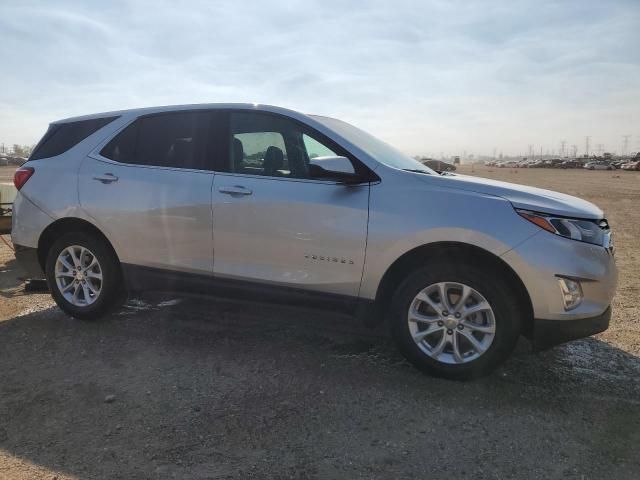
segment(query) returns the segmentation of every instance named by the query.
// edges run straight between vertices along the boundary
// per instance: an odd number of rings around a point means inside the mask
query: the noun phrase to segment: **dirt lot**
[[[640,263],[640,175],[632,172],[475,169],[474,174],[554,189],[588,198],[605,209],[614,231],[621,277],[611,328],[605,334],[533,355],[523,341],[514,357],[493,376],[471,383],[450,382],[423,376],[402,360],[382,331],[365,330],[348,317],[293,308],[154,294],[131,300],[122,311],[99,323],[82,323],[63,316],[46,295],[24,295],[20,271],[7,247],[0,245],[0,478],[20,479],[115,478],[463,478],[486,479],[502,478],[640,479]]]

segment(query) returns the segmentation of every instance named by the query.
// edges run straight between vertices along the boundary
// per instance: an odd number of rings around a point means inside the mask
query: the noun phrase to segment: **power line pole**
[[[577,145],[574,144],[570,147],[572,147],[572,157],[575,158],[577,157],[577,149],[578,149]]]
[[[560,156],[563,157],[565,156],[565,152],[566,144],[567,144],[566,140],[561,140],[560,143],[561,148],[560,149]]]
[[[591,136],[585,136],[585,156],[587,156],[588,158],[589,152],[590,142]]]
[[[601,155],[603,153],[604,149],[604,144],[597,144],[597,146],[598,154]]]
[[[623,150],[622,154],[625,155],[628,153],[628,146],[631,135],[624,135],[622,136],[623,140]]]

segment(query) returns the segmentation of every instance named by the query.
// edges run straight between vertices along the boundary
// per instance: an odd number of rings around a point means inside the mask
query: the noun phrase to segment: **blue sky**
[[[622,135],[631,134],[630,151],[640,148],[640,1],[405,1],[173,1],[1,1],[0,10],[0,143],[35,143],[53,119],[115,109],[167,104],[242,101],[276,104],[302,111],[338,117],[360,126],[411,154],[491,154],[494,147],[505,153],[525,152],[528,145],[556,151],[562,139],[584,151],[584,136],[591,135],[592,148],[601,143],[609,150],[621,150]]]

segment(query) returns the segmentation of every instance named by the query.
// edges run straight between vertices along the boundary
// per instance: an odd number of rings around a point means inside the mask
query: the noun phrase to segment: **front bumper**
[[[527,289],[533,309],[533,318],[540,319],[571,322],[579,319],[586,320],[601,316],[609,307],[615,294],[617,282],[617,271],[612,251],[599,246],[568,239],[542,230],[540,232],[506,253],[502,257],[518,275]],[[565,310],[557,277],[564,277],[580,282],[583,294],[583,299],[579,306],[570,310]]]
[[[608,307],[603,314],[594,317],[570,320],[551,320],[537,319],[534,321],[533,344],[535,350],[543,350],[562,343],[573,340],[590,336],[604,331],[608,328],[611,316],[611,307]]]
[[[15,257],[22,269],[26,271],[29,279],[43,279],[45,276],[39,261],[37,250],[38,249],[14,244],[15,250]]]

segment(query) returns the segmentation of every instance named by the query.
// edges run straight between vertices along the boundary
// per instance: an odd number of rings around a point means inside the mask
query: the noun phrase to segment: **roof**
[[[112,111],[104,112],[80,116],[70,117],[52,122],[52,124],[66,123],[91,119],[115,116],[137,116],[156,113],[185,110],[214,109],[254,109],[260,111],[266,111],[284,114],[296,118],[308,116],[296,111],[271,105],[252,103],[209,103],[207,104],[196,104],[172,105],[140,108]]]

